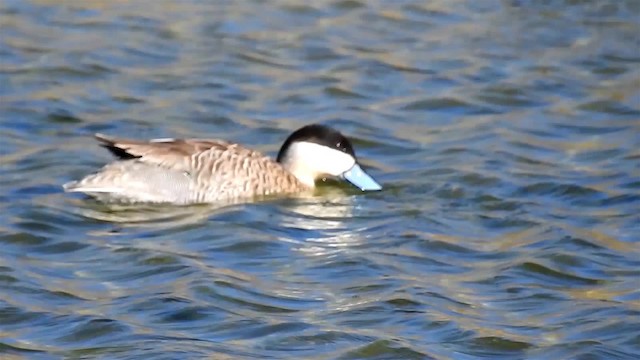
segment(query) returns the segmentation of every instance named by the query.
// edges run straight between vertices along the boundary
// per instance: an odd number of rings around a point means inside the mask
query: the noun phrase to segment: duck
[[[184,139],[166,138],[143,141],[112,137],[99,133],[94,135],[99,144],[115,156],[116,160],[106,165],[98,171],[79,180],[66,183],[62,186],[66,192],[79,192],[102,201],[134,203],[166,203],[182,205],[204,203],[213,203],[269,196],[302,194],[312,192],[316,187],[316,180],[332,178],[349,183],[363,191],[380,191],[383,187],[362,169],[351,142],[337,130],[323,124],[310,124],[302,127],[290,134],[283,143],[275,159],[236,143],[224,140],[188,138]]]

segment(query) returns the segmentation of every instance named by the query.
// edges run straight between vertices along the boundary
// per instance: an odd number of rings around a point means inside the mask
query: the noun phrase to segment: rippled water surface
[[[360,1],[67,1],[5,0],[0,3],[0,357],[4,359],[110,358],[129,359],[479,359],[635,359],[640,353],[640,4],[636,0],[530,1]],[[96,132],[139,138],[174,136],[228,138],[273,155],[289,132],[312,121],[332,125],[352,137],[361,160],[385,187],[383,192],[362,194],[345,188],[324,187],[314,198],[286,199],[214,208],[207,206],[114,208],[61,192],[61,184],[97,169],[111,158],[90,136]]]

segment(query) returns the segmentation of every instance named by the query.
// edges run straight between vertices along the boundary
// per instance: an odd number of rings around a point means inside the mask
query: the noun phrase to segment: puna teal
[[[344,180],[365,191],[381,190],[381,186],[361,169],[350,141],[338,131],[323,125],[313,124],[298,129],[285,140],[275,160],[256,151],[222,140],[188,139],[158,139],[142,141],[114,138],[99,134],[94,135],[99,143],[119,159],[105,166],[98,172],[64,185],[65,192],[81,192],[100,199],[110,201],[168,203],[180,204],[209,203],[271,195],[305,193],[314,189],[316,179],[331,177]]]

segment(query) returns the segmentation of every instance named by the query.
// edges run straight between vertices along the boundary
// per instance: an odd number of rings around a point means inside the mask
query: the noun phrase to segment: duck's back
[[[101,144],[121,159],[104,167],[98,172],[82,179],[65,185],[65,190],[70,191],[83,192],[102,199],[130,202],[165,202],[178,204],[199,203],[207,203],[275,194],[294,193],[309,190],[278,163],[261,153],[225,141],[192,139],[179,140],[173,139],[159,139],[146,142],[111,138],[101,135],[95,135]]]

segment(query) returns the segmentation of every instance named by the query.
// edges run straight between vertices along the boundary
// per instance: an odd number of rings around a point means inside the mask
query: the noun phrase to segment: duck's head
[[[300,181],[313,188],[317,179],[328,177],[333,177],[345,180],[364,191],[372,191],[383,189],[376,181],[363,171],[359,165],[353,148],[349,140],[339,132],[329,127],[317,124],[313,124],[301,128],[292,133],[283,144],[277,156],[277,161],[290,172]]]

